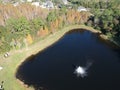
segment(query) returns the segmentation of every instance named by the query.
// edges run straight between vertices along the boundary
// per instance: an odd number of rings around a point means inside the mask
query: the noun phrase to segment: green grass
[[[16,72],[17,69],[20,64],[28,57],[39,52],[40,51],[51,45],[57,41],[67,32],[73,29],[80,28],[90,30],[93,32],[99,32],[93,29],[93,28],[82,25],[72,25],[70,26],[64,27],[64,28],[58,31],[53,34],[51,34],[47,36],[43,39],[35,43],[28,47],[28,49],[24,48],[20,50],[14,51],[10,51],[10,57],[6,58],[5,58],[2,56],[0,56],[0,66],[4,67],[3,68],[0,72],[0,82],[3,81],[4,81],[4,89],[7,90],[34,90],[31,88],[27,88],[22,84],[21,84],[19,80],[17,80],[15,76]]]

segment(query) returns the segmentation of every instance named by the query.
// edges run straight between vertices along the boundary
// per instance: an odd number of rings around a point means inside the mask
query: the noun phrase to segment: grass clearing
[[[3,81],[4,81],[4,90],[32,90],[34,89],[30,87],[28,88],[24,85],[23,84],[23,83],[16,79],[15,75],[16,73],[16,71],[20,64],[28,57],[35,54],[51,45],[57,41],[67,32],[73,29],[81,28],[84,29],[89,30],[96,33],[100,31],[98,31],[90,27],[88,27],[84,25],[72,25],[70,26],[64,27],[64,28],[58,31],[57,31],[53,34],[51,34],[47,36],[43,39],[35,43],[28,47],[28,49],[24,48],[20,50],[18,50],[10,51],[10,56],[8,58],[4,58],[2,54],[2,56],[0,56],[0,66],[4,67],[3,68],[0,72],[0,82]]]

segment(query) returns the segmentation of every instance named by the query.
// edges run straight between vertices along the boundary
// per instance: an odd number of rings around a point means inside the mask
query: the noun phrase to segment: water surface
[[[120,90],[120,49],[117,47],[108,42],[107,43],[97,37],[99,36],[88,31],[82,30],[73,30],[69,32],[62,38],[57,42],[43,51],[37,54],[30,57],[24,62],[21,65],[18,69],[16,76],[19,79],[30,86],[32,85],[36,90]],[[77,77],[77,76],[74,72],[76,67],[80,65],[81,66],[85,67],[88,62],[91,62],[92,64],[87,71],[87,76],[83,78],[81,77]]]

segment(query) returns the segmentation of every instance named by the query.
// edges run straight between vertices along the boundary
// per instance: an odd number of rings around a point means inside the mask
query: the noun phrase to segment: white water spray
[[[78,66],[75,70],[75,72],[73,73],[77,74],[78,78],[80,75],[82,78],[86,76],[87,74],[86,70],[84,70],[86,69],[80,66]]]
[[[83,79],[86,75],[87,77],[87,71],[92,64],[92,62],[88,62],[90,63],[87,63],[86,67],[83,67],[79,66],[75,69],[74,73],[78,76],[77,77],[81,76]]]

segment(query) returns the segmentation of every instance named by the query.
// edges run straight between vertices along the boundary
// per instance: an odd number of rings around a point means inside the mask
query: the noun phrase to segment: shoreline
[[[64,31],[64,30],[62,30],[64,32],[60,35],[62,36],[60,36],[54,41],[49,45],[46,46],[48,47],[45,47],[40,50],[39,50],[33,54],[32,54],[29,56],[33,55],[37,54],[37,53],[41,52],[45,49],[52,45],[58,41],[60,40],[58,39],[60,39],[68,32],[74,29],[84,29],[93,33],[100,33],[102,32],[98,30],[98,31],[90,27],[83,25],[73,25],[72,28],[68,29]],[[25,83],[20,80],[16,78],[18,82],[26,88],[30,87],[29,86],[25,84],[23,84]],[[17,70],[19,67],[19,66],[30,56],[27,57],[19,63],[16,69],[16,72]],[[57,31],[53,34],[49,34],[53,36],[54,34],[55,36],[55,34],[60,32],[60,30],[58,31]],[[67,27],[64,27],[63,29],[65,28]],[[72,27],[70,26],[69,26],[68,27]],[[40,41],[36,42],[37,43]],[[90,28],[91,28],[91,29],[90,30]],[[48,37],[49,37],[49,36],[48,35]],[[46,39],[46,38],[45,37],[45,39]]]
[[[33,87],[29,87],[23,82],[18,79],[17,79],[15,75],[16,75],[17,70],[19,67],[29,56],[37,54],[37,53],[42,51],[48,47],[55,43],[69,31],[75,29],[84,29],[90,31],[94,33],[98,33],[101,34],[101,31],[93,29],[94,28],[83,25],[70,25],[72,26],[68,26],[64,27],[61,29],[57,31],[53,34],[51,34],[47,36],[42,40],[39,41],[28,47],[28,49],[23,48],[22,50],[12,51],[12,55],[11,53],[10,57],[6,58],[6,60],[2,62],[3,66],[5,66],[3,68],[3,75],[8,74],[7,78],[9,78],[13,80],[13,83],[10,83],[10,80],[9,83],[6,79],[6,78],[3,78],[3,79],[5,82],[5,90],[34,90]],[[103,37],[99,36],[102,38],[106,40],[108,40],[108,38],[105,38],[102,36]],[[11,68],[12,68],[11,71],[7,71]],[[4,68],[5,67],[6,72],[4,72]],[[14,85],[13,89],[12,87],[8,87]]]

